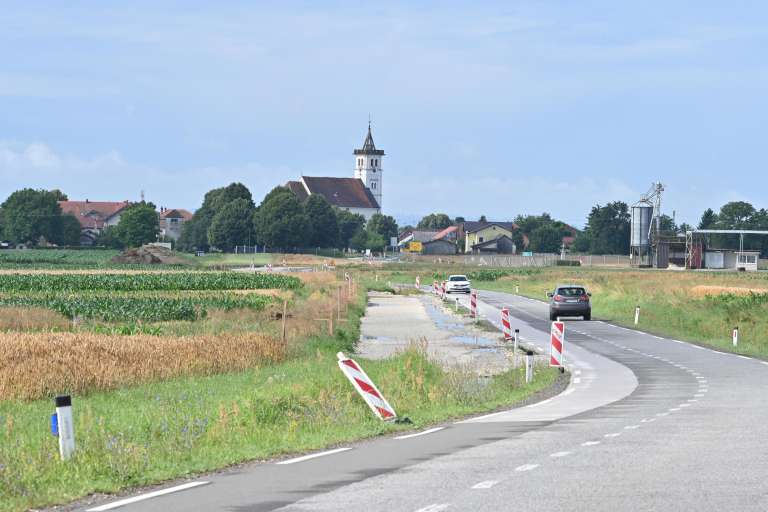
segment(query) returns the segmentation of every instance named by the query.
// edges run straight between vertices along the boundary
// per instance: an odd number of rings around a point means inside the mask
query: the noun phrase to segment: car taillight
[[[561,302],[563,301],[563,297],[560,295],[558,294],[553,297],[553,298],[555,302]]]
[[[583,295],[580,297],[580,301],[583,302],[589,302],[589,296],[587,295]]]

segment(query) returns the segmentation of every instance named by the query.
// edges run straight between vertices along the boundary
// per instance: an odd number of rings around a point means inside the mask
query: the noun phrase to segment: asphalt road
[[[131,511],[223,510],[240,511],[333,511],[360,508],[373,511],[587,510],[592,511],[691,509],[721,511],[768,510],[768,362],[727,354],[602,323],[573,321],[566,324],[566,360],[573,372],[571,384],[562,394],[542,403],[453,424],[413,437],[380,439],[310,458],[247,466],[236,471],[199,479],[207,484],[119,507]],[[501,306],[508,306],[524,340],[546,349],[549,327],[544,303],[501,293],[481,292],[481,313],[494,321]],[[111,504],[108,500],[85,508]]]

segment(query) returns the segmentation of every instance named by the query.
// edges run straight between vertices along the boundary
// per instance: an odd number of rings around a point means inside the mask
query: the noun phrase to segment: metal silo
[[[654,207],[646,203],[639,203],[631,207],[631,232],[630,245],[633,247],[645,247],[650,245],[650,240],[649,235],[653,218]]]

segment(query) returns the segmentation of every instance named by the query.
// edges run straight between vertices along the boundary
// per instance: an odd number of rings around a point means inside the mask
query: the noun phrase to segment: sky
[[[508,220],[519,214],[545,212],[581,228],[592,205],[619,200],[632,204],[657,180],[665,184],[663,212],[694,224],[704,209],[740,199],[768,208],[766,167],[768,114],[768,3],[754,1],[534,1],[490,2],[194,2],[4,2],[0,24],[0,200],[21,187],[61,189],[72,199],[138,200],[142,192],[158,206],[197,209],[205,192],[238,180],[250,188],[257,204],[270,189],[298,176],[353,176],[353,149],[362,145],[370,115],[375,144],[387,153],[383,160],[383,211],[405,224],[433,211],[473,219]]]

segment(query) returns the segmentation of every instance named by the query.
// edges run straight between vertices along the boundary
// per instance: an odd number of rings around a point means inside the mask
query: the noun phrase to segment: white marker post
[[[70,458],[75,450],[75,437],[72,413],[71,404],[71,396],[67,395],[63,395],[55,397],[57,431],[59,440],[59,448],[61,459],[66,460]]]
[[[516,369],[517,365],[517,355],[519,338],[519,334],[520,330],[515,328],[514,332],[513,343],[514,366]]]
[[[528,350],[526,354],[526,383],[531,383],[533,378],[533,365],[534,355],[533,351]]]
[[[638,304],[635,309],[634,324],[634,325],[638,325],[639,321],[640,313],[640,307]]]
[[[732,342],[734,347],[737,347],[738,343],[739,332],[739,328],[738,327],[734,327],[732,333]]]
[[[519,285],[516,285],[515,288],[515,292],[518,296],[519,294]]]

